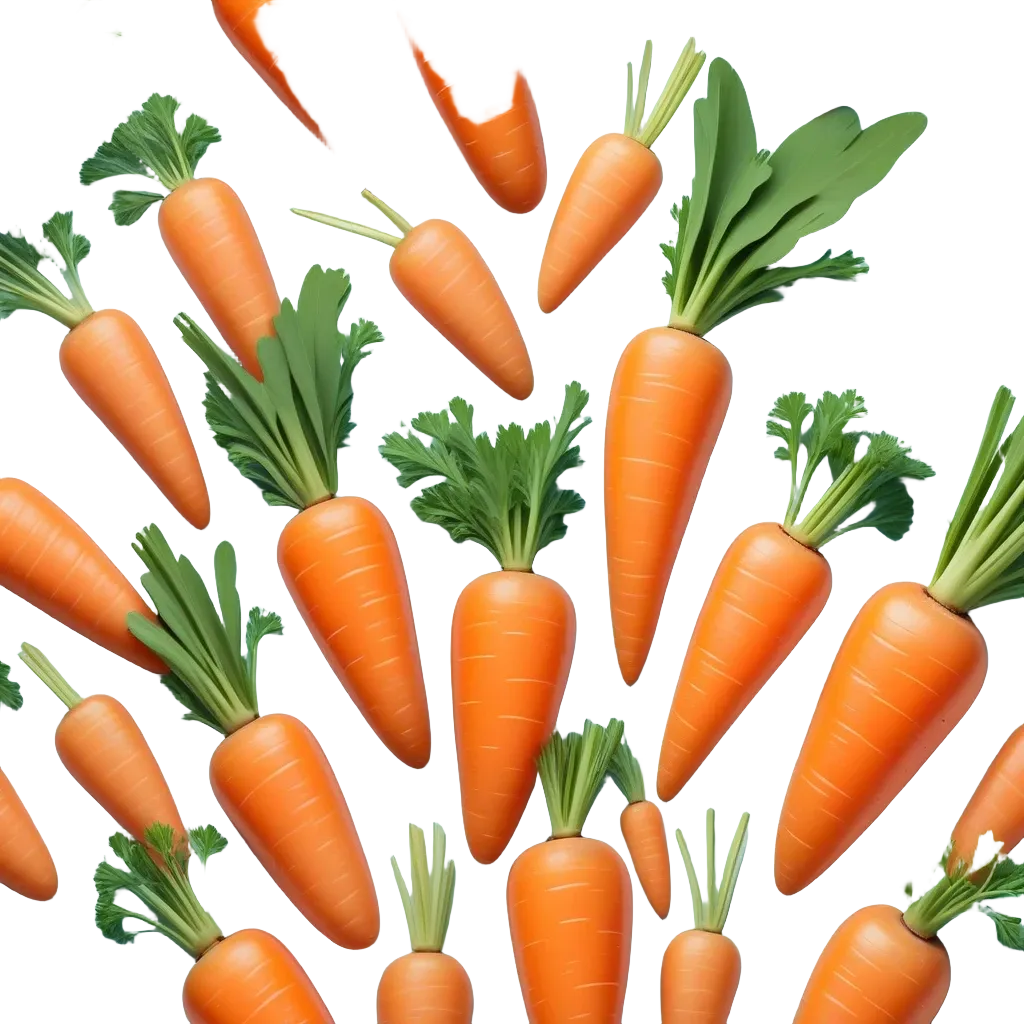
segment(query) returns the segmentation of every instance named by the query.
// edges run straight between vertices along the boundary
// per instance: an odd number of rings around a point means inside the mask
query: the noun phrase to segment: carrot
[[[819,548],[845,532],[872,526],[894,541],[903,536],[912,524],[913,504],[902,478],[923,479],[933,475],[931,467],[908,457],[909,450],[890,434],[845,430],[849,422],[865,414],[863,399],[852,389],[837,395],[827,391],[813,407],[800,392],[780,396],[769,415],[768,434],[784,441],[775,456],[790,463],[790,498],[784,521],[750,526],[732,543],[716,573],[693,631],[676,688],[662,743],[657,789],[662,800],[673,799],[800,640],[823,609],[831,589],[831,570]],[[827,457],[833,480],[801,522],[796,520],[815,472]],[[801,446],[807,449],[802,474],[798,471]],[[858,447],[864,436],[870,441],[859,459]],[[809,430],[803,431],[808,414],[813,416]],[[871,505],[868,514],[854,518]]]
[[[176,559],[160,531],[154,525],[138,534],[135,549],[149,571],[141,578],[160,615],[157,625],[137,615],[128,615],[129,629],[169,665],[172,673],[163,679],[174,696],[189,710],[185,718],[199,721],[225,735],[210,761],[210,782],[218,802],[264,868],[302,914],[332,941],[348,948],[365,948],[376,940],[379,930],[379,913],[374,886],[362,847],[338,781],[315,736],[302,722],[286,714],[259,715],[256,683],[257,651],[261,638],[283,632],[278,615],[252,608],[245,629],[245,655],[240,654],[242,639],[241,605],[235,584],[236,562],[232,545],[223,541],[216,550],[214,564],[219,612],[197,571],[184,555]]]
[[[454,347],[501,389],[518,399],[525,399],[533,392],[533,370],[522,335],[496,280],[472,242],[458,227],[444,220],[432,219],[414,226],[365,189],[361,195],[384,213],[401,231],[401,237],[323,214],[297,209],[291,212],[318,222],[381,241],[395,248],[389,264],[392,281],[412,306]]]
[[[898,583],[888,585],[869,598],[846,634],[823,688],[789,784],[778,827],[775,856],[775,883],[784,894],[796,893],[814,880],[848,849],[917,772],[964,715],[980,691],[987,669],[987,645],[969,613],[976,608],[1021,596],[1016,560],[1024,554],[1024,539],[1018,526],[1024,503],[1024,429],[1018,429],[1000,446],[1015,399],[1005,387],[996,393],[977,458],[945,540],[932,584]]]
[[[1024,864],[1017,864],[998,853],[985,863],[988,852],[977,851],[972,862],[959,859],[952,873],[942,875],[938,882],[903,913],[888,905],[869,906],[851,915],[832,936],[818,960],[805,989],[793,1024],[837,1024],[853,1020],[867,1024],[930,1024],[944,1002],[951,980],[950,960],[938,932],[969,909],[977,908],[994,922],[998,943],[1012,950],[1024,950],[1024,929],[1019,918],[997,912],[983,900],[1018,897],[1024,890]]]
[[[539,273],[538,300],[542,312],[551,313],[568,297],[638,220],[659,190],[663,178],[661,164],[650,148],[666,127],[698,75],[707,56],[702,52],[696,52],[694,38],[689,39],[645,124],[643,118],[653,45],[649,39],[644,50],[635,102],[633,95],[632,64],[627,64],[627,96],[624,132],[603,135],[589,146],[574,169],[558,207],[545,248]]]
[[[589,396],[575,381],[566,388],[562,413],[555,424],[539,423],[527,433],[517,424],[499,427],[494,444],[486,434],[474,435],[472,407],[458,397],[441,413],[423,413],[411,420],[412,429],[430,438],[429,448],[415,433],[386,435],[379,452],[399,471],[398,484],[405,487],[432,477],[443,478],[411,501],[419,519],[445,528],[457,543],[470,539],[490,550],[502,569],[475,579],[460,593],[452,619],[451,665],[454,719],[464,825],[471,853],[480,863],[490,863],[502,855],[521,818],[536,782],[536,760],[555,724],[573,657],[577,622],[571,598],[558,583],[532,571],[537,552],[566,533],[565,516],[585,507],[579,494],[558,488],[559,474],[581,464],[575,439],[590,420],[581,418]]]
[[[124,312],[108,309],[94,312],[86,299],[79,275],[79,263],[91,252],[89,240],[73,231],[71,213],[55,213],[43,227],[43,235],[60,254],[65,266],[61,271],[72,295],[68,299],[38,268],[43,255],[22,237],[0,233],[0,319],[18,309],[35,310],[53,318],[69,329],[60,347],[60,366],[71,386],[181,514],[195,527],[203,529],[210,519],[210,503],[203,474],[178,405],[156,353],[136,322]]]
[[[211,144],[220,141],[219,131],[196,114],[190,115],[182,132],[175,127],[175,115],[179,105],[174,98],[153,93],[81,167],[80,180],[85,186],[113,176],[132,174],[156,178],[169,194],[116,190],[110,208],[118,225],[134,224],[153,203],[161,203],[158,219],[161,235],[171,257],[230,348],[250,373],[261,380],[261,372],[256,350],[259,338],[273,334],[273,320],[280,306],[273,278],[250,218],[236,193],[224,182],[214,178],[195,178],[196,165]]]
[[[15,478],[0,479],[0,584],[48,615],[110,651],[152,672],[165,672],[164,664],[130,634],[124,620],[130,610],[152,618],[152,613],[126,579],[81,527],[35,488]]]
[[[267,380],[261,385],[216,346],[190,318],[182,314],[175,321],[185,341],[208,367],[207,421],[239,472],[259,487],[268,503],[300,510],[281,532],[277,560],[288,590],[327,661],[372,729],[395,755],[412,767],[423,767],[430,757],[430,726],[417,641],[405,573],[393,531],[382,513],[370,502],[358,497],[338,497],[337,453],[351,434],[352,374],[369,346],[383,339],[375,324],[360,319],[345,336],[337,330],[337,320],[352,288],[347,273],[313,267],[306,276],[296,309],[287,299],[275,322],[277,337],[261,340],[259,354]]]
[[[392,866],[400,892],[409,929],[413,952],[394,961],[384,970],[377,992],[377,1024],[471,1024],[473,1009],[473,991],[467,972],[457,960],[442,952],[454,898],[455,871],[454,862],[444,860],[446,841],[443,829],[435,822],[433,832],[433,867],[428,868],[424,834],[418,827],[410,824],[411,886],[407,888],[396,860],[392,856]]]
[[[648,655],[680,543],[730,401],[731,373],[726,357],[703,337],[714,327],[744,309],[782,299],[782,289],[805,277],[849,280],[868,268],[849,252],[833,258],[830,250],[812,264],[795,267],[775,265],[804,236],[838,221],[858,196],[877,185],[926,126],[923,114],[898,114],[862,130],[854,110],[839,106],[797,129],[771,154],[758,149],[744,87],[731,65],[717,58],[709,68],[707,97],[694,104],[696,165],[691,195],[671,210],[678,227],[676,240],[661,247],[671,266],[662,281],[673,301],[669,327],[644,330],[628,344],[617,366],[610,393],[605,444],[605,511],[610,598],[615,644],[622,676],[629,685],[638,679]]]
[[[663,1024],[726,1024],[740,980],[740,955],[734,943],[722,934],[728,915],[746,848],[749,816],[746,812],[741,816],[726,862],[720,887],[716,880],[714,810],[708,809],[706,818],[708,902],[702,900],[699,884],[690,855],[681,831],[677,829],[676,837],[683,859],[690,887],[694,913],[694,928],[676,935],[665,951],[661,972],[661,1016]]]
[[[623,723],[613,719],[605,729],[587,720],[582,734],[552,735],[540,754],[538,765],[552,826],[551,839],[526,850],[513,863],[507,882],[508,916],[518,975],[530,1024],[561,1024],[566,1021],[585,1020],[594,1024],[620,1024],[629,966],[632,926],[632,892],[628,871],[618,854],[605,843],[580,836],[587,816],[606,778],[609,763],[622,737]]]
[[[302,967],[279,940],[260,930],[244,930],[225,937],[214,920],[199,902],[189,882],[187,852],[176,842],[170,825],[152,825],[145,834],[146,845],[117,832],[110,840],[110,848],[125,865],[123,869],[104,861],[97,868],[94,879],[97,891],[96,922],[104,936],[120,944],[131,943],[139,932],[126,930],[124,921],[138,921],[170,939],[196,961],[185,979],[182,1000],[187,1021],[194,1024],[334,1024],[331,1016]],[[210,825],[189,831],[190,847],[204,865],[210,856],[224,849],[228,842]],[[123,907],[115,902],[119,891],[127,891],[143,904],[145,913]],[[147,848],[154,848],[160,856],[159,862],[148,857]]]
[[[663,818],[657,805],[646,800],[642,771],[624,739],[609,765],[609,774],[627,800],[627,805],[620,818],[620,826],[638,879],[649,902],[660,918],[665,919],[669,911],[671,896],[671,878],[667,843]]]

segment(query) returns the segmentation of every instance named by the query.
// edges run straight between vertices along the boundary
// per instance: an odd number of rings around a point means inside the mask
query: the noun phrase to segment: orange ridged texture
[[[0,883],[27,898],[39,901],[48,901],[56,894],[58,883],[56,870],[50,854],[27,810],[6,775],[0,769]]]
[[[628,804],[620,816],[620,825],[637,877],[650,904],[661,919],[666,918],[670,909],[671,893],[671,877],[668,848],[663,818],[659,808],[654,803],[645,800]]]
[[[692,928],[679,934],[669,944],[663,958],[660,983],[662,1024],[726,1024],[739,984],[741,969],[740,954],[734,943],[722,934]]]
[[[377,992],[377,1024],[471,1024],[474,1002],[470,979],[461,964],[454,958],[442,952],[412,952],[392,962],[384,971]]]

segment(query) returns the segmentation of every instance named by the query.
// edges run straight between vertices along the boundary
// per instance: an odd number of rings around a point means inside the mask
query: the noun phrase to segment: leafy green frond
[[[631,751],[627,742],[623,739],[613,756],[609,765],[608,772],[609,776],[629,803],[643,802],[646,798],[643,776],[641,766]]]
[[[0,704],[14,710],[20,709],[23,704],[23,696],[18,683],[9,678],[10,666],[0,661]]]
[[[652,43],[648,39],[644,51],[635,98],[633,92],[632,65],[627,65],[627,98],[624,134],[650,148],[668,124],[696,79],[706,59],[705,53],[696,51],[695,40],[691,37],[685,45],[662,92],[651,111],[649,118],[644,122],[644,114],[652,54]]]
[[[396,858],[390,859],[402,901],[409,930],[411,945],[414,952],[442,952],[452,910],[456,875],[454,861],[445,862],[446,848],[446,836],[440,825],[434,822],[433,835],[432,864],[428,866],[424,832],[418,827],[410,823],[409,830],[411,873],[411,885],[407,888]]]
[[[213,825],[209,824],[204,826],[197,827],[189,830],[189,845],[204,866],[212,856],[223,851],[228,846],[228,841]]]
[[[676,838],[684,863],[692,899],[695,929],[721,934],[726,923],[747,844],[749,814],[745,812],[741,815],[727,858],[720,886],[717,880],[715,845],[715,811],[709,808],[706,815],[707,870],[708,900],[704,901],[691,857],[681,831],[676,829]]]
[[[670,269],[666,271],[662,279],[662,283],[670,297],[674,296],[682,263],[684,238],[690,203],[689,197],[684,196],[679,204],[672,204],[671,215],[676,224],[676,237],[674,241],[667,243],[661,243],[660,247],[663,254],[670,263]]]
[[[109,207],[114,216],[115,224],[119,226],[128,226],[138,221],[152,205],[163,201],[163,194],[146,191],[118,190],[113,193],[112,201]]]
[[[554,427],[548,420],[537,424],[527,433],[517,423],[498,428],[493,445],[487,433],[474,434],[473,407],[460,398],[453,399],[447,411],[420,414],[411,421],[411,429],[431,439],[429,446],[412,432],[405,436],[396,432],[386,435],[379,449],[383,457],[399,472],[398,482],[403,488],[432,477],[442,477],[443,481],[428,487],[410,503],[420,520],[443,527],[458,544],[469,539],[491,550],[504,569],[529,571],[538,551],[566,534],[565,516],[583,509],[585,501],[575,492],[558,488],[560,474],[583,463],[574,440],[591,419],[581,417],[590,396],[576,381],[566,387],[563,408]]]

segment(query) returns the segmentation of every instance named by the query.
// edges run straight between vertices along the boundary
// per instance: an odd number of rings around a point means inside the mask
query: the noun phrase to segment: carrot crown
[[[624,726],[620,720],[612,719],[605,728],[586,720],[582,734],[570,733],[563,737],[557,732],[553,733],[539,755],[537,764],[551,823],[551,837],[555,839],[580,836],[587,817],[608,776],[610,764],[622,738]]]
[[[444,480],[425,489],[410,505],[420,520],[442,526],[458,544],[469,539],[489,549],[505,570],[530,571],[538,551],[566,534],[565,515],[580,511],[586,503],[575,491],[559,489],[557,480],[564,471],[582,465],[575,439],[591,418],[581,418],[590,395],[575,381],[566,387],[562,413],[553,427],[547,420],[537,424],[527,433],[517,424],[499,427],[493,444],[486,433],[474,435],[472,406],[459,397],[450,401],[449,412],[422,413],[411,420],[412,429],[431,438],[428,448],[416,434],[388,433],[379,449],[383,458],[399,471],[398,482],[402,488],[435,476]]]
[[[646,799],[644,782],[641,766],[631,751],[627,742],[624,738],[613,755],[608,768],[608,774],[630,804],[642,802]]]
[[[767,434],[785,442],[775,452],[776,458],[790,463],[791,489],[783,527],[799,542],[816,549],[846,532],[872,526],[891,540],[899,540],[909,529],[913,520],[913,501],[904,484],[903,479],[924,479],[935,475],[930,466],[909,457],[910,450],[891,434],[844,430],[852,420],[867,414],[863,399],[854,389],[838,395],[826,391],[813,407],[808,403],[804,393],[792,392],[777,399],[767,421]],[[827,458],[833,481],[802,521],[796,521],[814,473]],[[803,472],[798,473],[801,446],[807,451]],[[861,441],[866,438],[869,444],[859,459],[855,456]],[[848,522],[868,506],[873,507],[864,517]],[[808,431],[803,428],[808,415],[813,416]]]
[[[317,264],[306,274],[296,307],[286,298],[274,323],[277,336],[259,339],[257,353],[265,380],[260,383],[218,346],[191,318],[181,312],[174,320],[185,342],[207,366],[206,418],[218,443],[241,474],[260,488],[267,503],[303,509],[334,496],[338,488],[337,456],[355,425],[351,420],[353,370],[367,354],[367,347],[384,339],[374,323],[360,319],[345,336],[338,329],[338,320],[351,292],[351,281],[345,270],[324,270]]]
[[[154,931],[164,935],[196,959],[223,936],[217,924],[198,901],[188,877],[188,854],[183,842],[174,842],[174,828],[166,824],[153,824],[145,832],[146,843],[160,855],[159,863],[150,856],[147,846],[121,833],[114,834],[109,841],[110,848],[125,865],[125,870],[105,861],[100,863],[94,875],[97,897],[95,916],[97,926],[105,937],[119,944],[131,943],[141,931]],[[211,825],[189,830],[189,845],[204,865],[209,857],[225,848],[228,841]],[[117,905],[115,901],[119,891],[127,891],[138,899],[150,913],[146,914]],[[124,926],[125,920],[138,920],[148,927],[137,931],[127,931]]]
[[[62,292],[38,268],[44,256],[24,238],[8,233],[0,233],[0,320],[21,308],[46,314],[71,329],[94,312],[83,291],[77,266],[90,253],[89,239],[72,231],[72,212],[57,212],[42,226],[43,235],[56,249],[64,263],[60,273],[69,287],[70,298]]]
[[[198,162],[211,144],[222,140],[219,131],[196,114],[190,114],[181,132],[174,123],[179,104],[173,97],[154,93],[122,123],[115,128],[110,141],[101,144],[94,155],[83,163],[80,170],[80,184],[88,185],[107,178],[124,175],[138,175],[159,181],[169,192],[193,179]],[[119,190],[114,193],[110,209],[117,225],[129,225],[138,220],[150,206],[163,200],[166,196],[156,192]]]
[[[709,808],[706,815],[707,872],[707,901],[703,901],[698,879],[681,830],[676,829],[676,838],[683,858],[692,897],[694,916],[695,929],[721,934],[726,923],[747,844],[749,815],[746,811],[742,814],[728,854],[720,886],[716,879],[715,838],[715,811]]]
[[[21,659],[32,671],[65,705],[69,710],[80,704],[82,699],[41,651],[28,643],[23,643],[19,655]],[[2,687],[0,687],[0,701],[2,701]],[[0,665],[0,670],[5,670],[6,666]]]
[[[856,112],[847,106],[834,109],[798,128],[772,153],[757,148],[754,127],[744,87],[733,68],[719,57],[710,64],[707,97],[694,102],[695,172],[690,195],[671,210],[678,227],[676,240],[661,247],[671,266],[663,280],[672,301],[670,326],[702,336],[728,318],[754,305],[782,300],[781,289],[802,278],[849,279],[868,270],[862,259],[849,252],[833,258],[830,250],[812,264],[794,267],[772,266],[792,250],[800,238],[839,221],[856,198],[877,185],[927,125],[923,114],[903,112],[861,130]]]
[[[293,207],[291,212],[308,219],[352,233],[371,238],[396,248],[413,228],[413,225],[366,188],[360,194],[384,214],[401,232],[400,237],[359,223],[341,219],[325,214]]]
[[[911,931],[925,939],[931,939],[949,922],[975,906],[994,922],[998,941],[1010,949],[1024,950],[1024,930],[1021,919],[1000,913],[982,904],[983,900],[1018,897],[1024,894],[1024,864],[1016,864],[1008,858],[998,854],[979,868],[960,861],[951,875],[944,875],[927,893],[911,904],[903,916],[904,922]]]
[[[153,524],[139,533],[133,547],[148,569],[141,581],[154,603],[160,620],[155,623],[135,612],[128,613],[127,624],[133,635],[158,655],[172,670],[161,679],[177,700],[189,710],[183,718],[201,722],[226,735],[258,718],[256,679],[258,644],[263,637],[284,632],[279,615],[252,607],[245,631],[246,654],[241,654],[242,629],[240,600],[236,587],[236,560],[233,547],[226,540],[218,545],[213,560],[220,615],[199,573],[184,555],[176,558],[159,529]]]
[[[445,863],[446,839],[444,831],[438,823],[433,824],[432,866],[428,866],[424,832],[412,823],[409,827],[411,886],[407,888],[396,858],[392,857],[391,862],[405,912],[413,952],[442,952],[450,920],[454,896],[455,868],[453,860]]]
[[[1000,386],[992,404],[980,448],[958,507],[947,532],[934,577],[928,589],[932,596],[947,607],[962,613],[987,605],[1024,596],[1024,431],[1020,423],[1003,439],[1015,399],[1009,389]]]
[[[19,710],[23,704],[23,696],[18,683],[9,678],[10,666],[0,661],[0,705],[6,706],[12,710]]]
[[[652,41],[647,40],[641,64],[635,99],[633,88],[633,70],[631,62],[627,64],[627,97],[624,133],[649,149],[668,124],[697,77],[706,59],[706,53],[696,51],[695,41],[692,36],[687,42],[676,63],[674,68],[646,123],[643,119],[652,55]]]

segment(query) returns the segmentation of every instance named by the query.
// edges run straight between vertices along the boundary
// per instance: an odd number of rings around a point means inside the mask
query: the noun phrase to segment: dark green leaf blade
[[[213,825],[209,824],[204,826],[197,827],[189,830],[189,845],[204,866],[208,863],[209,858],[222,851],[227,847],[228,841]]]
[[[137,222],[154,203],[162,202],[165,197],[161,194],[145,191],[138,191],[116,190],[113,195],[109,209],[113,212],[115,223],[119,226],[127,226]]]
[[[5,706],[15,711],[21,708],[23,704],[23,696],[18,683],[9,678],[10,668],[6,663],[0,662],[0,705]]]

